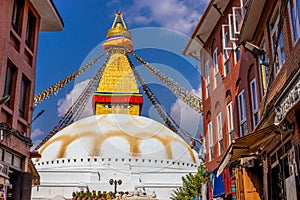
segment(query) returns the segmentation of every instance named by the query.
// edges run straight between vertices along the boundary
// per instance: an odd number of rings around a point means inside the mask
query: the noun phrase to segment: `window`
[[[240,127],[240,135],[241,137],[246,135],[248,131],[246,120],[246,108],[245,99],[244,90],[243,90],[239,93],[238,98],[238,105],[239,111]]]
[[[222,115],[220,111],[217,116],[217,122],[218,138],[218,148],[219,152],[218,150],[219,155],[221,155],[223,153],[224,149],[223,134],[222,127]]]
[[[224,75],[228,74],[230,71],[230,65],[229,54],[228,50],[224,49],[223,51],[224,65]]]
[[[229,36],[230,40],[234,41],[238,40],[238,38],[236,34],[235,35],[234,26],[234,21],[233,17],[234,18],[232,14],[228,14],[228,18],[229,32]]]
[[[24,3],[23,0],[14,0],[14,3],[12,16],[12,20],[11,24],[13,28],[16,32],[20,34],[21,30],[22,20],[23,11],[23,7]]]
[[[272,45],[272,49],[273,57],[275,58],[274,69],[276,75],[282,67],[282,66],[285,61],[284,45],[283,40],[282,32],[278,32],[280,16],[278,14],[278,16],[274,24],[272,25],[271,23],[271,33]],[[277,37],[279,37],[278,39],[277,41]]]
[[[30,85],[28,79],[24,78],[23,78],[21,83],[20,98],[19,112],[19,116],[23,118],[25,117],[25,114],[28,103],[28,99],[29,85]]]
[[[233,42],[234,54],[234,64],[236,64],[240,59],[240,46],[238,44],[234,43]]]
[[[252,106],[253,123],[253,124],[255,128],[258,123],[259,121],[258,110],[258,101],[257,94],[256,79],[254,78],[250,83],[251,98]]]
[[[32,12],[30,10],[28,13],[28,17],[26,33],[26,38],[25,40],[28,47],[33,50],[34,46],[35,34],[36,30],[35,32],[36,26],[36,18]]]
[[[222,25],[222,42],[223,50],[224,72],[224,76],[226,76],[226,74],[230,72],[230,64],[229,55],[229,51],[231,48],[229,46],[229,42],[228,29],[228,25]]]
[[[298,40],[300,31],[300,18],[299,20],[300,12],[300,1],[298,0],[290,0],[289,3],[289,14],[291,30],[293,42],[294,43]]]
[[[4,156],[4,162],[5,162],[11,165],[13,164],[13,154],[9,152],[5,151]]]
[[[228,139],[230,145],[231,143],[234,138],[234,133],[233,118],[233,113],[232,102],[229,102],[227,105],[227,119],[228,135]]]
[[[22,165],[22,158],[16,155],[14,155],[14,158],[13,165],[18,168],[21,169]]]
[[[218,83],[217,81],[218,71],[219,73],[218,66],[218,48],[217,48],[214,50],[213,57],[214,73],[214,88],[216,88]]]
[[[232,9],[233,13],[233,17],[234,33],[239,35],[240,31],[244,17],[243,3],[241,0],[241,4],[240,6],[242,7],[233,7]]]
[[[268,76],[269,64],[269,60],[266,54],[263,54],[263,55],[259,57],[260,69],[260,76],[261,92],[262,96],[264,96],[266,94],[268,82]],[[264,51],[266,52],[266,44],[264,41],[262,46]]]
[[[7,64],[6,76],[4,92],[4,96],[9,95],[11,97],[10,100],[5,103],[5,104],[7,107],[11,107],[11,100],[13,97],[13,93],[15,80],[16,68],[9,60]]]
[[[208,59],[205,66],[206,78],[206,97],[207,99],[210,95],[210,63]]]
[[[213,143],[214,145],[213,137],[212,122],[210,121],[208,124],[208,131],[209,147],[209,161],[213,160],[214,153],[213,148],[214,150],[214,146]]]

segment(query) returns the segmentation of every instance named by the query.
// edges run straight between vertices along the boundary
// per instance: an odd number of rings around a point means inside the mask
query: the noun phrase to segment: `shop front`
[[[274,123],[278,128],[277,135],[279,136],[267,148],[267,155],[268,160],[265,164],[268,170],[265,177],[265,182],[269,182],[270,184],[265,183],[268,189],[267,193],[268,199],[276,200],[283,199],[287,200],[300,199],[300,178],[299,174],[300,168],[299,164],[300,156],[299,158],[300,152],[300,71],[293,76],[286,86],[279,93],[280,95],[275,103],[275,116]]]
[[[253,132],[243,137],[234,140],[221,161],[216,176],[223,176],[223,180],[225,191],[224,199],[233,200],[258,200],[263,199],[263,167],[261,158],[261,154],[264,147],[278,136],[276,134],[276,125],[272,125],[267,127]]]
[[[5,188],[5,192],[7,197],[7,200],[13,199],[14,200],[20,200],[29,199],[28,194],[30,198],[32,179],[32,178],[31,174],[27,172],[23,172],[22,169],[24,158],[20,155],[4,147],[0,147],[0,184],[4,184]]]

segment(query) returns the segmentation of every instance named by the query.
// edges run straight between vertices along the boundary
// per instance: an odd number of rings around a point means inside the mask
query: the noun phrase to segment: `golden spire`
[[[114,113],[136,115],[140,115],[141,109],[143,102],[143,98],[139,91],[138,87],[127,56],[127,53],[133,51],[133,44],[131,40],[131,33],[127,28],[121,12],[118,11],[113,22],[111,29],[108,30],[105,43],[102,46],[104,50],[108,50],[110,57],[106,65],[106,67],[100,80],[97,91],[94,95],[93,101],[95,105],[94,108],[95,114],[107,114]]]
[[[128,30],[125,22],[123,16],[119,10],[118,12],[115,16],[111,29],[108,30],[106,36],[106,41],[102,46],[104,50],[106,50],[114,46],[119,46],[126,48],[126,50],[130,52],[133,51],[134,46],[131,40],[131,34],[129,30]]]

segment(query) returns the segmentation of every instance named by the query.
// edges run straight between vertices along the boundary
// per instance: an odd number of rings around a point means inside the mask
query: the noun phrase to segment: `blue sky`
[[[105,39],[106,31],[111,27],[116,11],[121,10],[128,27],[132,33],[136,53],[145,60],[153,65],[183,86],[200,95],[199,85],[200,81],[200,72],[194,67],[198,64],[193,59],[184,57],[180,52],[204,10],[208,0],[128,0],[124,1],[116,0],[109,1],[99,0],[91,0],[85,1],[79,0],[67,1],[53,0],[65,24],[64,30],[59,32],[40,33],[39,38],[35,93],[36,94],[42,91],[75,71],[98,55],[102,53],[101,44]],[[58,95],[54,96],[37,106],[33,114],[35,117],[40,110],[46,110],[33,124],[32,131],[32,138],[35,145],[49,133],[79,93],[90,76],[97,70],[97,66],[93,66],[90,70],[63,89]],[[186,129],[193,134],[202,122],[199,115],[180,102],[167,88],[137,62],[133,62],[159,100],[173,117]],[[161,121],[144,94],[144,103],[142,115]],[[83,117],[91,114],[88,107]]]

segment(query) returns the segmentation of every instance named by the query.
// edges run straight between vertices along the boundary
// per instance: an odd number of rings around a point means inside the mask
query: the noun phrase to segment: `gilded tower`
[[[140,115],[143,102],[143,98],[141,93],[139,93],[139,89],[126,54],[132,51],[134,47],[131,38],[131,34],[126,25],[121,13],[119,11],[116,16],[112,25],[111,29],[108,30],[105,43],[102,45],[103,49],[109,53],[109,58],[107,62],[106,67],[101,78],[96,92],[93,97],[94,109],[95,115],[102,114],[121,114]]]

